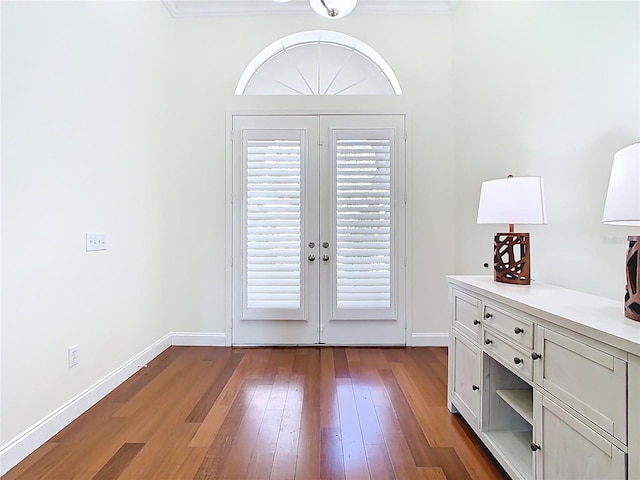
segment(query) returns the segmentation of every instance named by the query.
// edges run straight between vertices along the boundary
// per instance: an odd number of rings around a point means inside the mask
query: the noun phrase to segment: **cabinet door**
[[[613,349],[602,344],[591,342],[593,346],[561,334],[547,328],[538,327],[536,349],[542,356],[535,372],[537,384],[585,417],[599,428],[626,444],[627,436],[627,362],[617,356]]]
[[[452,378],[450,378],[451,392],[451,400],[455,406],[465,418],[469,424],[475,427],[479,426],[479,418],[481,391],[480,378],[481,380],[481,352],[479,347],[460,335],[454,330],[452,345],[452,356],[453,364],[451,370]]]
[[[541,480],[565,479],[570,480],[624,480],[626,476],[626,454],[545,395],[536,392],[534,443],[532,449],[539,447],[535,452],[536,472],[536,479]]]

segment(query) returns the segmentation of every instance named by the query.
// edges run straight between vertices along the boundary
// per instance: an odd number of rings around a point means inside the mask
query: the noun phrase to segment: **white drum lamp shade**
[[[636,227],[640,226],[640,143],[636,143],[619,150],[614,156],[602,222],[606,224]],[[626,255],[626,285],[624,303],[624,311],[626,317],[640,322],[640,236],[628,236],[629,245]]]
[[[512,177],[483,182],[481,189],[477,220],[477,224],[547,224],[544,199],[543,180],[541,177]]]
[[[640,142],[619,150],[614,156],[602,222],[607,224],[631,226],[640,226]]]

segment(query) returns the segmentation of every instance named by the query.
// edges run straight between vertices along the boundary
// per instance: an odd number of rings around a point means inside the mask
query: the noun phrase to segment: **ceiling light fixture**
[[[357,0],[309,0],[310,5],[316,13],[325,18],[333,19],[342,18],[346,16],[353,11],[357,3]],[[279,2],[287,2],[291,0],[273,0]]]

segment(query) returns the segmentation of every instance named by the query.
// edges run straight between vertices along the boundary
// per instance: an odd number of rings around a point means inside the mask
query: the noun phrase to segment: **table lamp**
[[[618,151],[614,156],[602,222],[606,224],[640,227],[640,143],[635,143]],[[640,294],[638,287],[640,270],[639,245],[640,236],[629,235],[628,238],[629,244],[626,256],[626,290],[624,304],[625,317],[640,322]]]
[[[546,224],[546,218],[544,200],[543,181],[541,177],[514,177],[510,175],[506,178],[482,182],[477,220],[477,224],[509,224],[509,233],[496,233],[494,239],[494,280],[498,282],[521,285],[530,285],[530,244],[529,233],[514,233],[514,224]]]

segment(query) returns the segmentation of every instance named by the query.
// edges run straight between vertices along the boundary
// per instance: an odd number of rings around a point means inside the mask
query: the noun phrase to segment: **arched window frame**
[[[315,30],[313,31],[304,31],[289,35],[272,43],[255,56],[243,72],[238,82],[235,93],[237,95],[244,95],[247,87],[254,77],[264,65],[288,49],[305,44],[321,43],[334,44],[351,49],[367,59],[377,68],[387,81],[391,88],[393,95],[403,95],[398,79],[392,69],[380,54],[370,46],[355,38],[339,32],[323,30]]]

